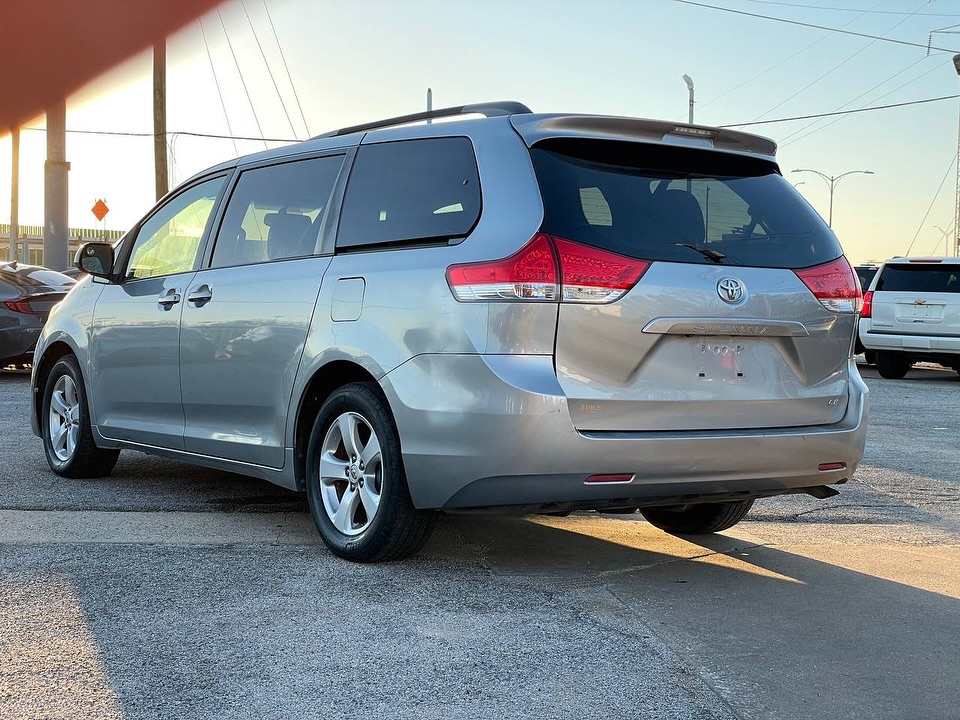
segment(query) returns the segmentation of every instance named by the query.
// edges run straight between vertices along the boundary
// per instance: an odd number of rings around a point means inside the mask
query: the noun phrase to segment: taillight
[[[872,318],[872,304],[873,290],[866,292],[863,297],[861,315],[864,318]]]
[[[500,260],[449,266],[446,273],[448,282],[455,296],[463,301],[514,300],[555,301],[559,294],[558,268],[551,238],[545,234],[538,234],[526,245],[510,257]]]
[[[516,300],[586,303],[607,303],[617,300],[633,287],[650,265],[648,261],[638,260],[571,241],[539,233],[516,254],[501,260],[449,266],[446,275],[452,291],[460,301]]]
[[[650,265],[648,261],[638,260],[559,238],[553,238],[560,264],[561,288],[562,301],[582,303],[609,303],[620,298],[635,285]]]
[[[826,264],[806,269],[793,271],[826,308],[834,312],[852,313],[859,310],[862,302],[862,297],[858,280],[846,257],[843,256]]]
[[[34,308],[28,300],[20,300],[18,301],[4,301],[4,305],[9,309],[15,312],[23,314],[28,314],[42,316],[47,311]]]

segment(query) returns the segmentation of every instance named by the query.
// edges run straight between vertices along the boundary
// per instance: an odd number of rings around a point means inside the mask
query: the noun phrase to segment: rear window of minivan
[[[540,142],[530,151],[545,205],[543,232],[645,260],[800,269],[837,259],[843,253],[835,237],[816,212],[779,173],[775,163],[758,158],[667,145],[601,140],[564,139]]]
[[[953,293],[960,292],[960,265],[955,264],[943,265],[934,265],[923,263],[914,264],[892,264],[884,266],[876,286],[875,291],[912,292],[932,293],[937,292],[944,292]]]

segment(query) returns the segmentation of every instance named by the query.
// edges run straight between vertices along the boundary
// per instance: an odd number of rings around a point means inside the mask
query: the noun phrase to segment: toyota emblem
[[[717,284],[717,292],[719,297],[725,302],[729,304],[736,304],[742,302],[746,296],[746,290],[742,282],[736,278],[732,277],[722,277]]]

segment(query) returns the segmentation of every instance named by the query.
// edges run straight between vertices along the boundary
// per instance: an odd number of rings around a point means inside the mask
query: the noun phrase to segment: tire
[[[876,366],[876,361],[877,351],[865,349],[863,353],[864,357],[865,364],[869,366]]]
[[[71,478],[97,478],[109,475],[116,464],[120,450],[97,448],[93,438],[84,383],[78,362],[73,355],[66,355],[56,362],[47,379],[43,393],[41,418],[43,446],[47,461],[53,471],[60,476]]]
[[[675,506],[640,508],[640,511],[646,520],[656,527],[672,534],[688,534],[695,535],[716,533],[733,527],[744,518],[752,507],[754,499],[715,503],[706,503],[687,506]]]
[[[878,351],[876,361],[877,370],[881,377],[888,379],[903,379],[912,366],[912,362],[904,353],[892,351]]]
[[[351,383],[335,391],[323,405],[317,416],[308,443],[306,484],[310,509],[322,539],[335,555],[354,562],[375,562],[397,560],[410,556],[422,548],[431,535],[435,521],[435,513],[416,509],[411,500],[403,466],[398,432],[384,397],[374,383]]]

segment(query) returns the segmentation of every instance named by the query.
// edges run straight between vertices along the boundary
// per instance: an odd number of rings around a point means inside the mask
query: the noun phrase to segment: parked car
[[[884,378],[899,379],[905,376],[914,363],[924,361],[939,363],[960,372],[960,258],[950,257],[894,258],[883,264],[865,295],[859,328],[859,339],[866,349],[875,352],[878,372]]]
[[[741,132],[661,121],[582,115],[538,115],[515,103],[452,108],[342,129],[306,142],[217,165],[174,190],[129,232],[118,251],[100,242],[81,247],[77,264],[91,274],[52,315],[39,343],[32,422],[53,471],[67,477],[107,475],[124,447],[263,478],[305,492],[321,537],[334,553],[355,561],[393,560],[416,551],[429,536],[437,510],[636,511],[669,533],[711,533],[731,527],[746,515],[755,499],[789,492],[828,498],[853,475],[863,455],[868,392],[850,356],[861,297],[855,274],[830,229],[779,173],[773,141]],[[412,126],[414,120],[471,114],[487,117]]]
[[[0,368],[12,365],[25,365],[32,362],[34,347],[51,308],[63,299],[75,282],[66,276],[46,268],[14,262],[2,262],[0,266]]]
[[[857,274],[860,285],[863,290],[869,287],[879,267],[875,264],[855,265],[854,270]],[[867,365],[875,365],[876,359],[874,351],[868,350],[863,346],[858,334],[856,335],[854,354],[858,355],[862,354]]]

